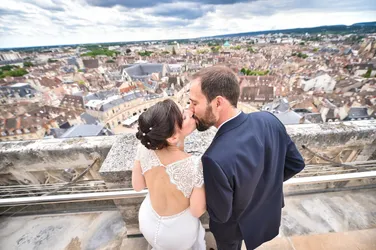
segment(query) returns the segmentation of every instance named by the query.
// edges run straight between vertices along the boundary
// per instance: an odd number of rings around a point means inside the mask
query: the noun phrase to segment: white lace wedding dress
[[[206,248],[204,237],[205,231],[199,219],[193,216],[190,212],[189,208],[177,214],[170,216],[161,216],[153,209],[149,195],[147,195],[140,208],[139,215],[139,220],[140,230],[153,249],[160,250],[205,250]],[[158,167],[163,166],[167,173],[171,182],[176,185],[176,188],[182,192],[186,198],[190,197],[194,187],[200,187],[204,184],[202,168],[200,164],[200,158],[192,156],[168,165],[163,165],[160,161],[155,152],[141,145],[138,147],[136,159],[140,161],[143,174],[154,167]]]

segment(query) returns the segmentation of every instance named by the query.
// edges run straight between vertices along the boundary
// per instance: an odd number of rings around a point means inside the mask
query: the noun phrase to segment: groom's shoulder
[[[273,113],[266,111],[257,111],[259,112],[254,112],[247,114],[249,119],[246,120],[251,123],[256,123],[261,125],[264,124],[275,124],[273,125],[280,127],[278,126],[283,125],[280,121]]]
[[[273,119],[273,117],[275,117],[273,114],[267,111],[259,111],[250,113],[247,114],[249,118],[254,118],[254,119],[258,118],[259,119]]]

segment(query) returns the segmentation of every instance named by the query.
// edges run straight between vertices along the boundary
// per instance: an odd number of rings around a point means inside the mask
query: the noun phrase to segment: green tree
[[[236,45],[238,46],[231,47],[231,49],[238,50],[242,49],[241,48],[241,46],[240,45]]]
[[[24,67],[30,67],[34,66],[31,62],[27,61],[26,60],[23,64]]]
[[[19,66],[11,65],[7,65],[0,67],[0,69],[3,71],[9,71],[13,69],[13,68],[17,68]]]
[[[255,53],[254,49],[252,47],[248,47],[247,51],[253,53]]]
[[[115,55],[115,56],[120,53],[119,52],[111,50],[99,48],[98,49],[94,49],[89,52],[83,54],[80,56],[90,56],[94,58],[97,56],[101,55],[105,55],[106,56],[111,57]]]
[[[268,74],[269,74],[269,70],[264,71],[254,70],[253,70],[242,68],[241,71],[244,75],[249,76],[264,76]]]
[[[127,48],[126,51],[127,55],[128,54],[132,52],[131,49]]]
[[[13,69],[9,71],[1,71],[0,78],[4,78],[8,76],[13,77],[18,77],[28,74],[28,71],[23,68],[17,68]]]
[[[213,46],[212,48],[211,46],[211,50],[214,54],[215,53],[219,52],[220,48],[220,46]]]
[[[141,56],[149,56],[154,52],[150,51],[144,50],[146,51],[141,51],[137,53]]]
[[[371,68],[368,68],[367,72],[363,75],[363,77],[368,78],[372,77],[371,76],[372,70]]]

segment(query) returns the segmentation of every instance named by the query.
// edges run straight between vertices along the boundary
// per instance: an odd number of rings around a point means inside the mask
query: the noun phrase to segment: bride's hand
[[[192,133],[196,128],[196,121],[193,117],[193,112],[189,110],[184,110],[183,112],[183,116],[182,133],[185,137],[186,136]]]

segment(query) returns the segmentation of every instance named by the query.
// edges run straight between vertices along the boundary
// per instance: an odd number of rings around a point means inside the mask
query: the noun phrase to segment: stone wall
[[[65,139],[50,139],[27,141],[6,142],[0,143],[0,176],[12,175],[8,178],[23,183],[43,183],[43,177],[37,177],[38,173],[43,173],[49,171],[60,171],[66,169],[78,169],[85,168],[92,163],[95,157],[99,157],[102,163],[103,162],[117,137],[115,136],[110,136],[106,137],[92,137]],[[97,174],[99,178],[101,177]]]
[[[92,163],[95,157],[100,157],[101,163],[97,169],[96,179],[100,178],[105,181],[107,188],[131,188],[131,172],[138,142],[133,133],[114,136],[78,138],[72,139],[52,139],[36,141],[6,142],[0,144],[0,175],[16,175],[15,178],[25,178],[37,182],[33,176],[33,172],[54,171],[61,171],[68,168],[84,169]],[[367,161],[375,158],[376,146],[376,121],[356,121],[339,123],[290,125],[286,127],[289,134],[300,150],[307,163],[314,164],[324,161],[311,152],[315,152],[336,162]],[[185,142],[186,151],[196,155],[201,155],[209,145],[216,132],[214,128],[202,133],[194,132]],[[119,199],[114,201],[128,225],[133,225],[137,228],[137,214],[142,198],[134,198],[130,199]],[[312,151],[310,152],[302,148],[303,144]],[[207,217],[203,216],[203,222],[207,223]]]
[[[319,163],[324,161],[301,147],[304,146],[318,154],[337,162],[362,161],[370,160],[376,149],[376,121],[358,121],[356,122],[350,122],[323,124],[310,124],[290,125],[286,126],[287,131],[304,157],[307,163]],[[131,187],[131,172],[138,142],[134,135],[126,134],[118,137],[106,158],[100,170],[100,174],[106,182],[115,183],[121,183],[122,186]],[[205,132],[195,132],[186,139],[185,146],[185,150],[190,153],[197,155],[201,155],[210,144],[217,130],[213,128]]]

